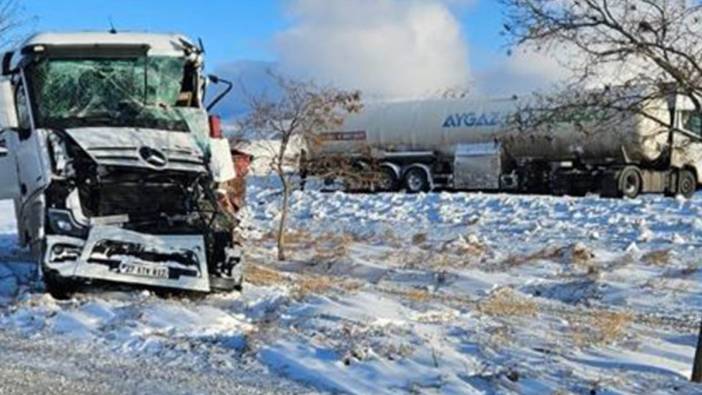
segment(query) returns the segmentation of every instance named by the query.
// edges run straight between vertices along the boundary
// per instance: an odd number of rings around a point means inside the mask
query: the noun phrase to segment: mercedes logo
[[[167,166],[168,161],[166,156],[160,151],[156,149],[149,147],[145,146],[140,148],[138,152],[141,159],[146,163],[152,167],[157,168],[163,168]]]

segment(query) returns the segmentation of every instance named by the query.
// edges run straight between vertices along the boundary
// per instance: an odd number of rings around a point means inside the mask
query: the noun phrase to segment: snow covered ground
[[[289,261],[276,262],[272,230],[279,214],[278,197],[271,178],[254,177],[249,188],[247,285],[244,292],[203,297],[179,295],[170,298],[130,289],[87,289],[69,301],[57,301],[42,293],[25,252],[17,248],[11,203],[0,202],[0,332],[24,342],[34,339],[99,348],[117,356],[156,359],[166,366],[186,367],[201,374],[249,375],[249,381],[280,382],[282,387],[261,387],[265,391],[397,394],[546,393],[697,393],[702,389],[688,382],[702,309],[702,194],[689,201],[651,197],[629,200],[450,193],[409,195],[295,192],[292,201]]]

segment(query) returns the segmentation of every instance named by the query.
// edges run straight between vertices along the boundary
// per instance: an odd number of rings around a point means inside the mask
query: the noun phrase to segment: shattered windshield
[[[683,123],[683,127],[689,131],[693,132],[695,134],[702,136],[702,114],[698,112],[694,111],[683,111],[682,114]]]
[[[188,131],[187,124],[175,109],[183,86],[185,59],[171,57],[150,57],[142,56],[133,58],[58,59],[54,58],[41,59],[30,66],[29,72],[37,123],[41,127],[66,128],[92,126],[136,127],[181,131]]]

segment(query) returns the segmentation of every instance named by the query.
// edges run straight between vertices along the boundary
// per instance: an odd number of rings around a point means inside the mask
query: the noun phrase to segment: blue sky
[[[529,92],[545,85],[559,70],[552,59],[529,56],[506,57],[506,43],[501,34],[502,14],[496,0],[207,0],[203,1],[183,0],[18,0],[23,8],[23,18],[28,21],[19,36],[39,31],[109,30],[111,19],[118,30],[183,33],[195,39],[203,38],[207,52],[207,71],[241,83],[245,89],[237,89],[222,104],[224,115],[241,113],[244,101],[241,93],[275,90],[267,71],[272,68],[283,74],[345,89],[359,89],[368,100],[425,98],[448,93],[504,96]]]
[[[27,17],[37,17],[31,25],[34,30],[108,30],[110,17],[118,29],[163,32],[181,32],[193,37],[201,37],[205,42],[211,67],[241,59],[273,61],[275,57],[270,44],[273,37],[290,24],[290,15],[286,11],[287,4],[285,0],[209,0],[200,2],[189,0],[21,0]],[[455,15],[459,20],[470,47],[470,63],[473,68],[485,67],[491,58],[504,51],[501,47],[503,42],[499,34],[501,15],[494,0],[480,0],[469,6],[454,7]]]
[[[176,32],[183,33],[194,38],[201,37],[205,43],[210,64],[214,66],[221,63],[241,58],[263,60],[272,60],[272,55],[268,49],[268,41],[273,34],[284,27],[285,20],[281,3],[273,0],[267,1],[210,0],[206,1],[167,0],[21,0],[27,17],[35,16],[36,20],[31,24],[36,31],[53,30],[63,31],[72,30],[108,30],[110,17],[113,21],[117,29],[159,32]]]

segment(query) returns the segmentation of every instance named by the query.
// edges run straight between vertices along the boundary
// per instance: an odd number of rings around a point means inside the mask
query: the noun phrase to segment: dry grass
[[[300,276],[295,283],[295,287],[292,295],[297,299],[301,299],[308,295],[313,294],[321,295],[329,291],[334,288],[334,284],[333,280],[326,276]]]
[[[594,323],[595,327],[599,333],[601,341],[605,343],[610,343],[618,339],[622,336],[633,320],[633,315],[628,312],[603,312],[598,314],[594,318]]]
[[[288,244],[295,244],[306,243],[314,239],[311,233],[303,230],[292,229],[288,229],[285,233],[285,242]],[[271,230],[267,232],[262,235],[261,240],[276,240],[277,236],[277,229],[275,230]]]
[[[246,281],[257,286],[268,286],[286,284],[289,280],[279,272],[262,266],[248,263],[244,267],[244,277]]]
[[[446,254],[442,253],[436,253],[438,254],[433,254],[429,260],[431,266],[436,269],[441,269],[449,267],[462,267],[467,266],[465,261],[459,257]]]
[[[594,259],[595,258],[594,253],[584,245],[578,243],[569,247],[564,254],[565,261],[582,270],[584,270],[587,276],[593,279],[597,279],[600,274],[601,268]]]
[[[469,237],[461,238],[444,243],[439,250],[441,253],[453,253],[461,256],[476,257],[478,258],[483,256],[488,250],[487,246],[475,238],[469,235]]]
[[[396,248],[400,248],[402,246],[402,242],[399,237],[395,234],[393,230],[389,228],[387,228],[381,237],[381,241],[386,245],[390,247]]]
[[[691,263],[693,264],[688,264],[686,267],[681,270],[680,275],[684,277],[687,276],[691,275],[695,273],[699,270],[699,263]]]
[[[431,299],[431,295],[427,290],[421,289],[416,289],[416,288],[410,290],[406,292],[406,298],[414,302],[425,302]]]
[[[423,244],[427,242],[428,238],[427,234],[425,233],[416,233],[412,238],[412,244],[416,246],[422,245]]]
[[[456,252],[461,255],[475,257],[480,257],[484,255],[487,251],[487,246],[481,244],[477,244],[469,243],[458,247]]]
[[[304,230],[297,230],[293,229],[286,232],[285,237],[285,243],[287,248],[290,253],[305,252],[304,259],[308,259],[309,255],[305,254],[309,251],[313,251],[312,261],[316,263],[324,263],[335,262],[347,256],[350,247],[354,242],[358,241],[358,236],[351,234],[342,234],[326,233],[318,235],[314,235]],[[260,240],[271,242],[276,240],[276,231],[269,231],[262,236]]]
[[[589,268],[592,267],[592,261],[594,258],[594,254],[585,246],[581,244],[576,244],[568,247],[570,258],[570,262],[575,265],[582,266]]]
[[[571,335],[575,343],[580,347],[601,344],[609,344],[616,341],[622,337],[627,329],[633,321],[634,316],[631,312],[593,311],[588,314],[579,316],[573,318],[572,327],[574,328]]]
[[[538,312],[538,305],[533,301],[525,297],[519,295],[509,288],[500,288],[482,301],[478,303],[478,310],[483,313],[488,315],[505,317],[506,316],[535,316]]]
[[[285,274],[273,269],[259,265],[248,263],[245,266],[245,279],[247,282],[257,286],[266,286],[285,285],[289,286],[293,289],[292,293],[293,297],[300,299],[311,294],[324,294],[335,289],[342,290],[348,292],[355,291],[363,285],[357,281],[326,276],[318,275],[292,274]]]
[[[561,258],[565,249],[561,248],[551,247],[547,247],[531,254],[525,255],[514,255],[510,256],[501,263],[509,267],[514,267],[519,266],[533,262],[539,260],[556,260]]]
[[[350,235],[323,234],[314,241],[314,255],[311,260],[318,263],[336,262],[346,257],[352,244],[355,242],[354,236]]]
[[[597,268],[594,259],[594,254],[585,246],[581,244],[575,244],[565,247],[548,247],[530,254],[524,255],[514,255],[509,257],[502,262],[502,266],[511,267],[515,267],[520,266],[541,260],[545,260],[562,262],[566,264],[571,264],[586,269],[589,274],[596,272]]]
[[[668,250],[664,250],[652,251],[647,253],[642,256],[642,260],[645,264],[657,266],[664,266],[669,264],[672,256],[671,250],[667,249]]]
[[[300,299],[312,294],[317,295],[322,295],[330,292],[334,290],[341,290],[347,292],[353,292],[361,288],[362,283],[358,281],[333,277],[320,275],[298,275],[293,281],[293,297]]]
[[[396,287],[377,287],[376,290],[392,296],[397,297],[402,300],[407,300],[415,302],[440,301],[444,302],[448,301],[449,298],[443,295],[434,294],[425,289],[411,288],[412,289]]]
[[[315,239],[312,234],[306,231],[302,230],[297,230],[293,229],[285,232],[285,242],[289,244],[307,244]]]
[[[489,335],[486,340],[488,345],[493,348],[499,349],[503,348],[508,347],[513,344],[514,339],[514,335],[511,327],[506,325],[502,325],[502,326],[490,328]]]
[[[407,250],[401,251],[391,254],[386,257],[386,261],[389,260],[397,262],[403,269],[423,269],[440,270],[448,268],[464,268],[476,262],[468,257],[421,249],[420,251],[414,250]]]

